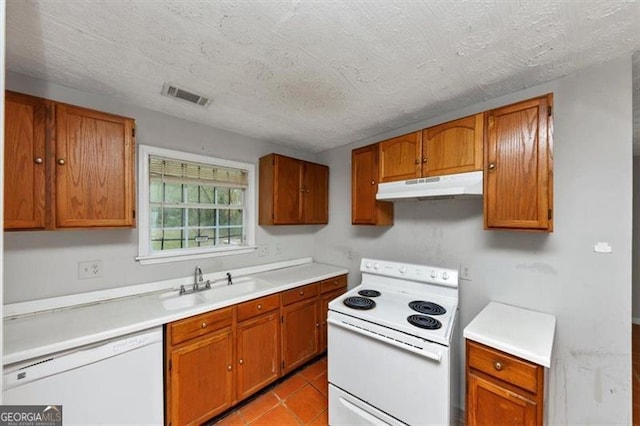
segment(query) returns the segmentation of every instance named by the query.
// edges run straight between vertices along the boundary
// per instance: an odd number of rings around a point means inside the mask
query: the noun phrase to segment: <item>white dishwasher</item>
[[[160,327],[49,356],[10,365],[3,369],[3,404],[50,405],[62,405],[64,425],[163,425],[163,360],[162,329]]]

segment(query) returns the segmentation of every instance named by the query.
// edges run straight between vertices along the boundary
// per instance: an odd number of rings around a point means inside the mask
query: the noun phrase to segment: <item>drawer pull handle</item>
[[[262,309],[262,305],[260,304],[258,304],[257,307],[258,310],[261,310]]]
[[[228,365],[227,368],[228,371],[232,371],[232,365]]]
[[[243,359],[240,359],[239,362],[240,365],[243,365],[244,363]]]
[[[488,170],[492,171],[496,169],[496,164],[494,163],[490,163],[488,166]]]
[[[373,180],[371,180],[371,185],[375,185],[375,181]]]
[[[499,361],[495,361],[494,363],[494,367],[497,371],[501,371],[503,369],[503,365]]]
[[[34,160],[35,164],[42,164],[43,162],[43,161],[42,157],[36,157]]]
[[[302,295],[300,296],[304,295],[304,291],[300,290],[302,291],[299,291],[299,295]]]
[[[58,159],[57,162],[60,165],[64,165],[66,163],[64,159]]]
[[[206,322],[202,322],[201,324],[201,328],[203,328],[203,329],[207,327],[207,323]]]

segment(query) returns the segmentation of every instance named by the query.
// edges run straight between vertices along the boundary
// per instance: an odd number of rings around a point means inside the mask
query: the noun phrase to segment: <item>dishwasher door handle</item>
[[[358,333],[402,350],[408,351],[427,358],[437,362],[441,361],[443,355],[442,352],[431,352],[424,349],[397,340],[354,325],[338,320],[332,318],[328,318],[327,323],[343,328],[355,333]]]

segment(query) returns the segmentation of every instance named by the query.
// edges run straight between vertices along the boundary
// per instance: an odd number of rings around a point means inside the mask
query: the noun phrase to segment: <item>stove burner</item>
[[[441,315],[446,313],[446,309],[436,303],[424,301],[413,301],[409,303],[409,307],[413,310],[420,313],[424,314],[433,315]]]
[[[362,296],[369,297],[378,297],[382,294],[379,291],[375,290],[368,289],[365,289],[358,291],[358,294]]]
[[[420,328],[432,330],[439,329],[442,325],[440,321],[436,319],[429,316],[423,315],[412,315],[406,318],[409,323]]]
[[[373,309],[376,305],[375,301],[365,297],[353,296],[355,297],[349,297],[344,299],[343,303],[348,307],[355,309],[362,310],[366,310]]]

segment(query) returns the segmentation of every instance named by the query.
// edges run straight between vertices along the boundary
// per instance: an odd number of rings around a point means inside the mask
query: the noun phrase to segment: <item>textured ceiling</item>
[[[414,1],[358,2],[311,1],[247,1],[225,2],[181,1],[33,1],[11,0],[7,2],[7,69],[89,92],[107,95],[135,104],[227,130],[312,151],[321,151],[413,123],[469,104],[503,95],[564,75],[580,68],[630,54],[640,48],[640,1],[495,1],[479,2]],[[214,98],[207,110],[159,95],[163,82],[170,82]],[[640,97],[638,72],[635,96]],[[640,114],[635,114],[636,130],[640,124]]]

